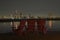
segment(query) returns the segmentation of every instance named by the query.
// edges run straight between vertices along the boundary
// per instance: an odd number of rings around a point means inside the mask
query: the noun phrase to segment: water
[[[11,27],[10,22],[5,23],[7,24],[1,23],[0,24],[0,33],[12,32],[12,25]],[[48,31],[52,30],[53,31],[60,31],[60,21],[54,21],[53,24],[52,29],[49,28],[48,22],[47,20],[45,27],[47,27]]]

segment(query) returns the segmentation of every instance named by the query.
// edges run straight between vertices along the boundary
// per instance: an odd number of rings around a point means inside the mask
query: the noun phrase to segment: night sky
[[[53,16],[60,16],[60,0],[0,0],[0,15],[8,15],[11,14],[12,12],[15,12],[15,10],[17,10],[21,12],[22,11],[24,15],[32,14],[33,16],[45,16],[45,17],[48,16],[48,15],[51,12],[53,13]],[[11,29],[10,27],[7,27],[7,26],[5,27],[3,26],[3,27],[1,27],[2,25],[0,24],[0,32],[6,32],[6,30],[9,30],[9,28]],[[54,26],[56,26],[58,28],[59,27],[59,23],[58,22],[57,23],[55,21]],[[56,25],[55,25],[56,24]],[[58,26],[57,25],[58,25]],[[55,27],[54,28],[55,28]],[[5,28],[5,29],[4,28]],[[4,31],[5,30],[5,31]]]

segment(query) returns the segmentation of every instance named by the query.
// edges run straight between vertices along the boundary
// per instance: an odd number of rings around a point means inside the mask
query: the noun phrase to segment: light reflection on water
[[[6,24],[4,23],[0,23],[0,33],[11,32],[12,30],[12,26],[9,24],[12,22],[7,22]],[[60,31],[60,21],[55,21],[53,22],[52,31]],[[47,30],[50,30],[48,23],[48,21],[47,21],[45,26],[49,29]]]

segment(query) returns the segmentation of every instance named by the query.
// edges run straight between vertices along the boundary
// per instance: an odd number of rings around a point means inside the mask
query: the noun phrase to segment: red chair
[[[40,21],[38,18],[37,23],[38,31],[44,33],[45,35],[46,31],[47,31],[45,26],[46,22],[46,21],[41,19]]]
[[[17,34],[19,35],[23,35],[24,34],[24,30],[23,29],[25,26],[26,20],[20,20],[20,25],[18,27]]]
[[[27,21],[28,27],[27,32],[34,32],[35,28],[35,20],[33,19],[28,19]]]

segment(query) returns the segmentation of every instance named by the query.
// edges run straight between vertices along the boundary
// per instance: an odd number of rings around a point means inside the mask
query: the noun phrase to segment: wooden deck
[[[18,36],[13,34],[0,34],[0,40],[60,40],[60,32],[48,32],[48,33],[44,35],[40,33],[38,34],[34,34],[30,33],[22,36]]]

